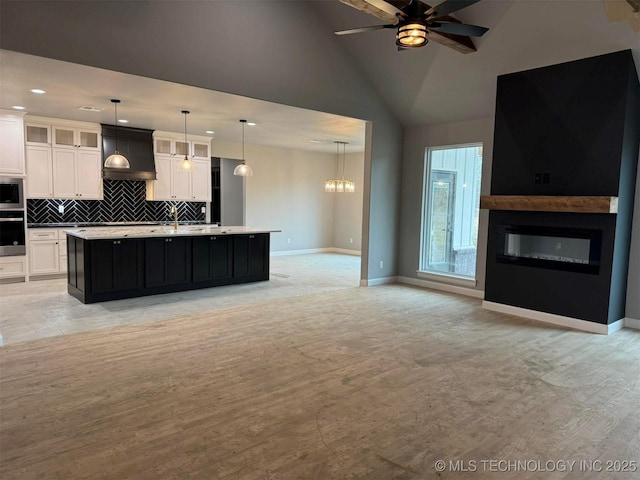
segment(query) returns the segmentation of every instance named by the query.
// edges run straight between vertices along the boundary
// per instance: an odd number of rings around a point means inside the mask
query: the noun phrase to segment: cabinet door
[[[59,250],[57,240],[53,240],[49,241],[33,241],[29,243],[29,269],[31,275],[48,274],[55,274],[59,273]]]
[[[102,178],[101,157],[100,152],[96,152],[87,150],[79,150],[77,153],[77,158],[75,167],[76,183],[75,191],[79,199],[93,199],[98,200],[102,198]]]
[[[87,150],[100,151],[101,146],[100,143],[101,135],[100,131],[87,129],[78,129],[76,132],[76,144],[80,149]]]
[[[172,186],[172,198],[176,200],[191,200],[191,182],[192,172],[177,171],[178,163],[184,158],[179,156],[173,158],[171,162]]]
[[[233,277],[243,277],[249,275],[249,235],[233,235]]]
[[[37,124],[25,124],[25,144],[28,146],[40,146],[42,147],[47,146],[51,147],[51,128],[49,125]]]
[[[180,238],[168,238],[165,244],[165,285],[171,285],[191,282],[191,258],[190,239],[182,237]]]
[[[154,287],[187,283],[191,281],[191,258],[190,240],[186,238],[154,238],[145,240],[145,265],[146,287]]]
[[[155,159],[157,178],[153,184],[153,200],[171,200],[172,198],[171,188],[172,176],[172,157],[156,156]]]
[[[206,202],[211,201],[211,173],[210,160],[193,160],[195,170],[192,174],[192,200],[197,201]]]
[[[53,197],[52,153],[49,146],[40,147],[26,146],[26,198],[49,198]]]
[[[259,275],[268,273],[269,263],[269,255],[268,234],[253,234],[249,236],[249,250],[248,254],[249,272],[250,275]]]
[[[24,147],[23,126],[23,120],[21,116],[8,114],[0,116],[0,174],[18,175],[22,176],[25,172]]]
[[[52,150],[53,160],[53,192],[55,198],[76,198],[75,183],[75,171],[76,151],[56,148]]]
[[[76,134],[75,129],[70,127],[58,126],[53,126],[52,129],[53,143],[52,141],[54,147],[65,148],[76,148]]]
[[[143,251],[142,240],[134,239],[119,239],[117,240],[101,240],[91,241],[91,269],[92,293],[99,293],[138,289],[144,287]]]
[[[154,138],[154,154],[159,155],[172,155],[172,140],[163,138]]]
[[[220,235],[222,236],[215,236],[195,237],[192,242],[193,254],[193,282],[230,278],[232,274],[232,259],[229,247],[229,236]]]
[[[192,153],[191,151],[192,158],[199,159],[205,159],[209,160],[210,158],[209,148],[210,144],[208,143],[193,141],[192,144]]]

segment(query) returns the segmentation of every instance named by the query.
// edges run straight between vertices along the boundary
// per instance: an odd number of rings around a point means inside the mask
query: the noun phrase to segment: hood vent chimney
[[[115,180],[155,180],[156,178],[153,143],[153,130],[125,127],[119,126],[117,131],[118,149],[129,161],[130,165],[130,169],[117,169],[103,168],[103,178]],[[102,124],[102,145],[103,161],[115,150],[116,134],[116,127],[113,125]]]

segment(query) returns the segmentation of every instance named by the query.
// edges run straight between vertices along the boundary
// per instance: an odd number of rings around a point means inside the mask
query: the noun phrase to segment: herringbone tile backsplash
[[[205,202],[190,202],[146,201],[146,186],[145,181],[112,180],[103,179],[103,200],[37,199],[27,199],[27,223],[106,222],[143,221],[171,221],[170,207],[177,203],[180,221],[205,221],[205,214],[200,212]],[[64,214],[59,213],[59,205],[64,205]]]

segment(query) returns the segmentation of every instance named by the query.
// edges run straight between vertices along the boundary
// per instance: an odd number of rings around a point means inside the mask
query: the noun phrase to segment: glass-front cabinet
[[[65,126],[57,126],[55,125],[52,127],[53,131],[53,147],[60,148],[77,148],[99,150],[100,148],[100,130],[78,129]]]

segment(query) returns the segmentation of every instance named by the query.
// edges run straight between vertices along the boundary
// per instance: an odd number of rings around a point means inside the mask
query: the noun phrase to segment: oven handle
[[[25,218],[21,217],[19,218],[0,218],[0,222],[23,222]]]

